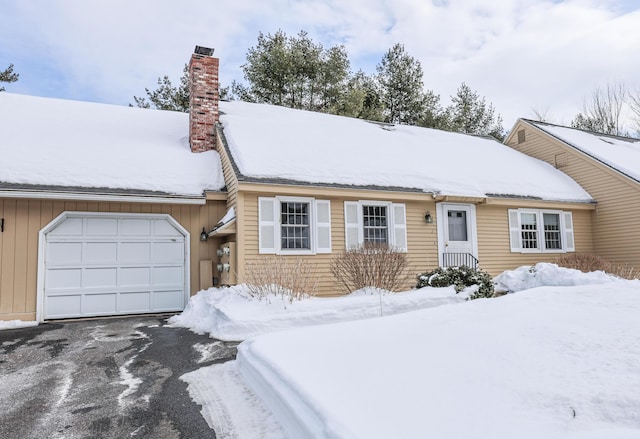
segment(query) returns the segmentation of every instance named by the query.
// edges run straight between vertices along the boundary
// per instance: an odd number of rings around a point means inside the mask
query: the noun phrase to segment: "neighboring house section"
[[[568,175],[583,186],[598,202],[593,218],[593,252],[612,262],[640,266],[640,230],[636,218],[640,217],[640,140],[624,137],[601,134],[532,120],[519,119],[504,143],[519,151],[547,162]]]
[[[303,258],[315,265],[320,281],[320,294],[340,294],[331,271],[332,260],[347,249],[369,242],[386,243],[407,254],[413,272],[417,273],[442,265],[478,264],[493,274],[524,264],[553,260],[560,252],[592,251],[591,228],[592,211],[595,207],[592,197],[574,181],[550,165],[517,152],[492,139],[410,126],[393,125],[269,105],[240,102],[220,102],[217,110],[219,117],[215,137],[227,183],[228,205],[236,214],[233,233],[225,233],[224,238],[235,251],[228,261],[238,283],[246,280],[246,263],[262,259]],[[195,55],[190,71],[205,78],[217,78],[217,63],[203,63],[201,55]]]
[[[0,154],[0,320],[20,319],[25,320],[174,311],[183,310],[190,295],[213,282],[213,261],[217,260],[215,243],[200,241],[202,229],[212,227],[227,212],[220,156],[214,151],[195,153],[190,150],[188,138],[188,114],[35,97],[1,93],[0,97]]]

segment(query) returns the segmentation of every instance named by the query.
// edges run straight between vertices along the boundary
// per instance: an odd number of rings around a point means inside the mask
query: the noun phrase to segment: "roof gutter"
[[[4,190],[0,189],[0,198],[29,199],[62,200],[92,201],[101,202],[115,202],[138,203],[205,205],[207,199],[203,196],[196,197],[180,196],[133,195],[98,193],[67,192],[59,191],[45,191],[23,190]]]

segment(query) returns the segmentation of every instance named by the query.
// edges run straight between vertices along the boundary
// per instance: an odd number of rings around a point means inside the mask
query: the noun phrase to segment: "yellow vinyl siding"
[[[245,252],[244,261],[253,261],[259,259],[279,257],[288,258],[300,258],[306,260],[315,265],[315,269],[319,280],[317,295],[335,295],[345,293],[331,273],[331,265],[333,258],[344,252],[345,244],[344,213],[344,201],[366,200],[387,201],[383,193],[363,193],[360,198],[328,196],[316,193],[306,195],[321,200],[329,200],[331,204],[331,229],[332,253],[300,256],[283,256],[259,255],[258,228],[258,197],[264,195],[257,193],[246,193],[244,197],[243,209],[244,217],[244,228],[239,234],[243,235]],[[424,217],[426,211],[430,210],[435,217],[435,202],[427,201],[430,196],[424,195],[424,201],[405,201],[409,267],[408,272],[409,276],[405,285],[406,290],[415,286],[415,274],[437,267],[438,263],[436,224],[426,224]],[[283,191],[279,195],[283,196],[292,195]],[[239,267],[238,271],[244,274],[244,267]],[[240,284],[245,279],[241,278],[237,280]],[[402,202],[397,199],[393,202]]]
[[[83,202],[54,200],[8,199],[0,198],[0,217],[5,219],[4,233],[0,233],[0,320],[22,319],[23,320],[35,320],[37,291],[38,249],[39,231],[61,213],[65,211],[134,213],[158,213],[169,214],[190,232],[190,293],[194,294],[199,289],[199,260],[216,260],[216,250],[221,243],[222,239],[210,239],[206,242],[201,242],[199,238],[202,227],[211,228],[226,212],[225,200],[211,201],[204,205],[139,204],[110,202]]]
[[[232,165],[231,161],[223,144],[220,134],[216,135],[217,141],[217,145],[216,149],[220,155],[222,168],[224,179],[227,189],[228,196],[227,199],[227,207],[235,207],[237,203],[238,185],[238,181]],[[220,133],[220,129],[217,127],[217,133]]]
[[[476,209],[478,236],[478,257],[481,268],[495,276],[506,270],[512,269],[525,265],[534,265],[539,262],[552,262],[565,253],[519,253],[511,252],[510,245],[508,215],[509,206],[478,205]],[[593,251],[593,245],[591,231],[591,226],[593,211],[587,210],[572,210],[576,252],[589,253]],[[524,208],[528,207],[525,203],[519,204],[515,202],[511,208]],[[571,211],[569,208],[564,211]]]
[[[567,166],[560,169],[580,184],[598,203],[593,219],[593,252],[614,263],[634,265],[640,267],[640,229],[636,219],[640,217],[640,184],[547,134],[521,121],[513,130],[526,129],[526,142],[519,144],[515,138],[507,138],[507,145],[529,155],[554,164],[555,154],[563,153],[567,154]]]

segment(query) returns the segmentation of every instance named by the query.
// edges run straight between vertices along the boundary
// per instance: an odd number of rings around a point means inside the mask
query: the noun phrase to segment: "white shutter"
[[[392,204],[393,218],[393,232],[394,242],[392,243],[396,250],[403,252],[407,252],[408,250],[407,246],[406,215],[406,211],[405,204],[397,204]]]
[[[509,220],[509,224],[510,242],[511,252],[521,252],[520,228],[519,215],[518,210],[514,209],[509,209],[508,212]]]
[[[316,236],[317,237],[316,244],[316,253],[331,253],[331,215],[330,200],[315,200],[315,214]]]
[[[344,201],[345,231],[345,246],[347,250],[355,248],[362,243],[362,239],[360,237],[362,227],[360,226],[361,220],[361,216],[359,213],[359,202]]]
[[[275,254],[277,249],[277,235],[279,222],[277,220],[278,217],[276,208],[279,204],[275,198],[267,197],[259,197],[258,200],[259,220],[259,254]]]
[[[564,229],[563,228],[564,234],[564,250],[570,252],[575,252],[574,234],[572,218],[572,212],[562,212],[563,217]]]

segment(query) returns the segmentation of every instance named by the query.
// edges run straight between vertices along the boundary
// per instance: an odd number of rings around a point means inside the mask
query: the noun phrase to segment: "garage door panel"
[[[154,267],[153,272],[153,284],[155,287],[166,286],[173,286],[180,287],[183,283],[183,268],[179,266],[165,266],[163,267]]]
[[[126,218],[121,220],[121,230],[120,234],[124,236],[150,236],[152,224],[151,220],[147,219],[132,219]]]
[[[82,315],[111,315],[117,313],[117,294],[113,293],[104,293],[102,294],[87,294],[82,296]]]
[[[139,263],[149,263],[151,254],[151,243],[147,242],[120,242],[120,259],[122,262]]]
[[[164,220],[154,220],[154,236],[178,237],[182,238],[183,235],[174,227],[171,224]]]
[[[154,293],[153,298],[154,302],[153,306],[156,311],[171,311],[182,310],[184,306],[183,303],[183,292],[180,290],[174,290],[172,291],[159,291]]]
[[[61,296],[50,296],[45,299],[45,307],[49,318],[58,318],[81,315],[82,310],[81,307],[81,297],[78,295],[63,295]]]
[[[66,220],[58,225],[52,230],[48,232],[48,236],[81,236],[83,233],[83,222],[82,218],[67,218]]]
[[[152,259],[153,263],[170,263],[182,261],[184,258],[184,242],[157,242],[153,244]]]
[[[47,274],[45,288],[49,290],[72,289],[80,288],[82,285],[82,268],[67,268],[65,269],[50,269]]]
[[[83,278],[82,285],[84,288],[109,287],[117,287],[117,268],[113,267],[108,268],[85,268]]]
[[[91,214],[70,213],[49,231],[44,230],[45,237],[44,268],[44,319],[72,317],[124,314],[183,310],[185,302],[188,275],[186,268],[187,243],[184,234],[167,216],[159,214]]]
[[[92,218],[90,217],[86,219],[86,236],[118,236],[118,219],[114,218]]]
[[[151,301],[151,292],[126,292],[119,295],[119,311],[125,313],[148,312],[152,310]]]
[[[124,287],[131,286],[149,286],[151,283],[151,267],[125,267],[120,269],[120,280],[119,285]]]
[[[85,242],[85,253],[83,262],[87,264],[98,263],[108,263],[115,264],[117,261],[117,242]]]
[[[79,264],[82,260],[82,244],[79,242],[51,242],[48,248],[47,257],[48,261],[55,261],[55,263],[60,265],[71,264]]]

